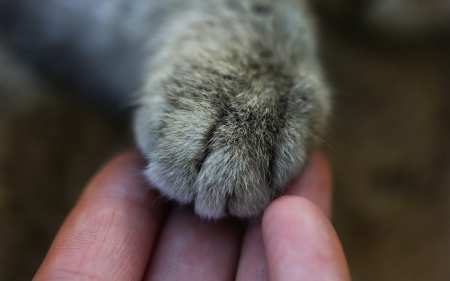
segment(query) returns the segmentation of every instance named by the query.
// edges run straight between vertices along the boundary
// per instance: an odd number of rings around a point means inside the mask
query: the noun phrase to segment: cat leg
[[[172,23],[164,33],[167,39],[162,41],[161,51],[152,62],[152,68],[147,75],[141,94],[135,118],[135,130],[139,147],[148,160],[145,174],[154,187],[167,197],[184,204],[193,204],[197,213],[202,217],[215,219],[228,215],[240,217],[251,217],[261,214],[274,197],[279,195],[289,180],[300,172],[317,137],[321,134],[329,111],[329,95],[316,60],[310,24],[297,6],[272,4],[262,14],[244,3],[240,6],[208,7],[202,6],[202,10],[193,9]]]

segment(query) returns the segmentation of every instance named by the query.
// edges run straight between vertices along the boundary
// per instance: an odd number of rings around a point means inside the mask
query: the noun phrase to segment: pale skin
[[[59,231],[45,259],[33,280],[177,280],[300,280],[307,281],[319,280],[350,281],[349,272],[340,242],[329,220],[331,213],[331,186],[330,171],[326,160],[320,153],[314,152],[301,175],[292,181],[284,195],[270,204],[261,219],[256,219],[245,226],[241,221],[230,219],[209,222],[199,219],[189,209],[168,207],[155,191],[150,190],[141,176],[142,162],[137,153],[129,152],[120,155],[110,161],[91,181]]]

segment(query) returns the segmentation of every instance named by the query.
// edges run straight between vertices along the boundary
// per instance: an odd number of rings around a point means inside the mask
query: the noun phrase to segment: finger
[[[290,183],[285,193],[300,196],[305,196],[319,205],[326,211],[330,213],[331,195],[331,183],[330,170],[327,162],[323,155],[319,152],[313,152],[309,160],[300,175]],[[261,223],[254,222],[247,228],[242,245],[241,255],[238,268],[236,280],[242,281],[259,280],[268,280],[267,261],[266,263],[265,253],[262,236]]]
[[[222,220],[217,222],[203,221],[190,212],[184,209],[176,210],[168,217],[165,225],[161,232],[156,249],[152,256],[150,264],[145,280],[218,280],[234,280],[241,241],[242,230],[242,226],[239,221],[231,220]]]
[[[295,196],[283,196],[271,204],[264,214],[262,227],[263,239],[266,252],[270,280],[280,280],[284,281],[295,280],[323,280],[346,281],[350,280],[347,264],[338,238],[329,220],[318,207],[306,199]]]
[[[43,263],[35,276],[34,280],[121,280],[141,280],[144,273],[161,218],[162,206],[157,203],[157,194],[147,188],[140,175],[141,161],[137,153],[125,153],[111,161],[96,175],[67,218],[56,237]]]
[[[261,222],[259,219],[247,227],[244,237],[241,250],[241,254],[237,271],[236,278],[237,281],[263,281],[268,280],[268,273],[264,247],[263,242],[261,226]]]
[[[284,195],[294,195],[304,197],[308,199],[317,205],[329,218],[331,217],[332,203],[332,182],[331,171],[327,159],[319,151],[314,151],[311,155],[302,173],[291,182],[285,190]]]

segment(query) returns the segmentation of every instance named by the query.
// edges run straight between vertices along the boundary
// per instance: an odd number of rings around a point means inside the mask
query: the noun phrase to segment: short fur
[[[300,171],[314,142],[314,137],[322,134],[330,106],[329,96],[316,56],[312,27],[301,4],[290,1],[263,4],[252,1],[197,1],[182,14],[175,14],[163,31],[163,38],[146,77],[135,121],[135,130],[139,146],[149,161],[147,176],[151,183],[165,195],[184,204],[194,203],[196,212],[206,218],[219,218],[228,213],[240,217],[258,216],[294,175]]]
[[[107,156],[127,146],[121,142],[123,130],[115,130],[113,124],[73,103],[57,102],[40,92],[71,94],[114,112],[128,107],[137,96],[129,93],[149,94],[144,86],[164,85],[166,92],[154,92],[174,115],[166,120],[179,120],[192,129],[181,113],[193,105],[193,88],[201,94],[207,89],[222,95],[224,89],[230,92],[240,83],[253,90],[257,84],[273,90],[266,80],[244,78],[216,80],[217,84],[202,88],[194,80],[196,73],[204,73],[199,79],[212,80],[220,72],[206,73],[205,69],[222,69],[224,65],[166,55],[167,61],[181,67],[156,79],[151,70],[156,58],[170,43],[163,40],[175,14],[192,21],[184,11],[200,11],[214,15],[213,22],[221,21],[223,15],[214,9],[205,10],[193,1],[125,0],[40,0],[0,0],[0,44],[8,48],[0,48],[0,280],[30,280],[65,214],[71,207],[81,186]],[[450,245],[449,194],[450,135],[448,130],[450,49],[448,37],[449,9],[445,0],[336,1],[332,0],[313,0],[318,11],[321,64],[334,94],[334,111],[324,144],[333,165],[335,189],[334,224],[343,244],[354,280],[430,281],[449,280]],[[293,7],[283,20],[303,13],[307,31],[303,35],[293,34],[294,39],[315,32],[310,24],[312,13],[293,1],[261,1],[259,5],[230,6],[227,11],[240,11],[251,22],[272,17],[272,3]],[[199,125],[190,141],[198,154],[211,155],[211,151],[200,151],[219,133],[203,134]],[[149,153],[161,154],[158,145],[167,137],[157,134],[176,127],[179,132],[186,129],[172,122],[158,128],[148,142],[156,144]],[[219,39],[215,52],[204,52],[203,48],[189,50],[212,57],[223,55],[233,42]],[[33,75],[33,68],[43,77],[49,78],[72,91],[50,89]],[[205,107],[214,113],[216,100],[207,100],[194,106],[195,116],[203,116]],[[259,124],[252,118],[243,119],[234,109],[223,121],[249,120],[263,129],[268,124]],[[173,29],[191,30],[184,37],[198,30],[190,25],[180,24]],[[214,27],[199,28],[198,37],[205,39],[204,33]],[[178,94],[186,97],[180,105],[172,101]],[[244,68],[239,63],[230,67],[235,72]],[[191,83],[174,84],[178,77]],[[204,170],[200,160],[193,170]],[[161,185],[169,191],[177,191],[171,185]],[[149,119],[162,121],[150,111]],[[210,124],[215,124],[216,119],[203,119]],[[235,44],[241,50],[244,39]],[[241,136],[228,134],[219,139]],[[253,28],[242,31],[258,34]],[[219,30],[228,30],[225,25],[218,25]],[[316,39],[312,37],[304,39],[311,43]],[[186,143],[175,138],[180,146]],[[143,133],[151,133],[146,127]]]
[[[99,94],[90,99],[96,101],[106,92],[110,97],[107,104],[136,104],[137,110],[134,125],[138,145],[149,162],[146,174],[149,180],[162,194],[183,204],[194,204],[197,213],[203,217],[216,219],[229,214],[240,217],[258,216],[294,175],[298,174],[314,144],[322,135],[330,109],[330,97],[317,56],[313,18],[306,1],[210,0],[131,1],[114,0],[80,4],[70,0],[45,0],[37,8],[28,0],[16,2],[3,0],[3,33],[6,41],[45,72],[78,81],[76,88],[96,93],[100,84],[105,84]],[[32,22],[42,34],[27,33]],[[42,54],[59,55],[60,59],[48,61]],[[38,56],[29,50],[30,40],[38,51]],[[60,69],[74,68],[76,74],[68,74]],[[70,45],[54,44],[54,40]],[[66,30],[73,31],[68,39]]]

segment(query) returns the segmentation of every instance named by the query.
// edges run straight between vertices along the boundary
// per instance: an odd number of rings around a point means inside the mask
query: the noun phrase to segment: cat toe
[[[298,173],[306,158],[306,139],[300,134],[296,133],[303,125],[296,129],[294,125],[280,126],[276,114],[268,114],[269,109],[264,107],[252,108],[231,104],[225,114],[215,107],[205,104],[196,108],[196,110],[170,110],[161,123],[157,133],[152,134],[138,133],[143,139],[147,135],[152,135],[153,141],[141,141],[141,148],[148,160],[145,175],[153,186],[159,190],[161,194],[180,203],[194,205],[197,214],[206,219],[216,219],[230,215],[243,218],[259,216],[268,205],[282,190],[287,181]],[[137,121],[148,118],[146,110],[142,108],[137,115]],[[141,124],[140,129],[146,128]]]

